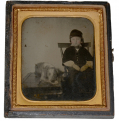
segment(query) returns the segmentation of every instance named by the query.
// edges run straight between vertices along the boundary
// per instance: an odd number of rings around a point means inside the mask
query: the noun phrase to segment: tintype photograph
[[[46,101],[44,100],[52,101],[50,100],[57,101],[63,101],[67,100],[72,101],[85,101],[90,99],[94,97],[96,91],[95,68],[94,33],[94,26],[92,22],[88,19],[83,17],[44,17],[32,17],[25,20],[22,25],[22,40],[21,38],[22,52],[21,62],[22,68],[22,79],[21,83],[22,88],[22,92],[25,97],[30,100],[37,101]]]
[[[111,36],[110,7],[109,3],[105,2],[56,2],[26,1],[9,1],[6,5],[6,51],[5,60],[6,58],[5,67],[5,117],[54,117],[89,118],[113,118],[114,114],[113,82],[112,61]]]

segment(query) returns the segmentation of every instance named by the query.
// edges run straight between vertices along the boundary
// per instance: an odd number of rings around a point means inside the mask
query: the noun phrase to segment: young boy
[[[72,100],[83,100],[88,99],[87,96],[88,93],[90,99],[91,97],[92,99],[92,95],[94,95],[95,91],[95,83],[93,77],[93,58],[89,52],[83,46],[84,41],[82,36],[82,32],[78,30],[74,29],[75,30],[72,30],[70,34],[70,38],[71,46],[66,49],[63,56],[63,65],[67,67],[68,71],[68,75],[66,79],[66,83],[64,87],[62,87],[67,89],[67,91],[66,90],[63,92],[66,92],[65,95],[65,97],[67,97]],[[89,93],[90,91],[90,95]]]

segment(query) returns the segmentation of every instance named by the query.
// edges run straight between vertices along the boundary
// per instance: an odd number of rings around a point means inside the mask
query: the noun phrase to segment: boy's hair
[[[71,31],[70,34],[70,41],[71,43],[71,38],[75,36],[80,37],[81,37],[81,43],[84,43],[84,40],[82,36],[82,32],[76,29],[75,29]]]

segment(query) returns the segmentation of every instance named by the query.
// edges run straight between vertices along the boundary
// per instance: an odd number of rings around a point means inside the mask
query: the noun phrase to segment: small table
[[[62,89],[61,82],[61,78],[58,78],[58,82],[57,84],[53,84],[49,82],[41,82],[39,83],[38,79],[40,79],[35,76],[35,73],[28,73],[24,79],[23,78],[22,85],[22,91],[24,96],[28,99],[37,101],[48,100],[60,100],[62,96]]]

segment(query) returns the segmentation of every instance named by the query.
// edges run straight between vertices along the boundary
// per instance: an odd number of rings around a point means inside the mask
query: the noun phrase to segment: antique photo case
[[[45,2],[11,1],[6,3],[6,51],[5,76],[5,117],[61,117],[70,118],[68,117],[77,118],[113,118],[114,114],[113,87],[112,62],[111,41],[110,8],[109,3],[105,2]]]

